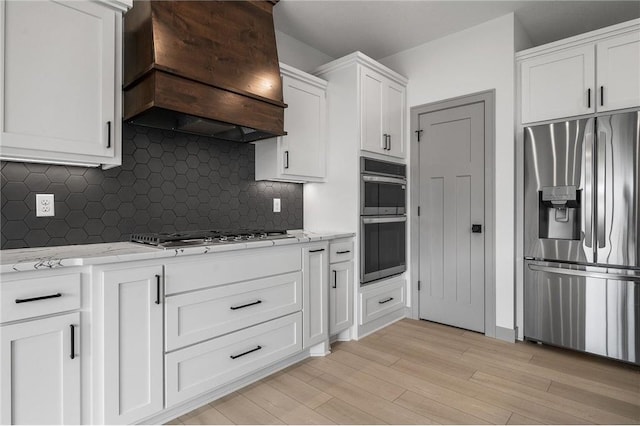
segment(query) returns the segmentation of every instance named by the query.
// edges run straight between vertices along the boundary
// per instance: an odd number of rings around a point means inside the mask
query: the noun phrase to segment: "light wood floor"
[[[530,343],[512,344],[485,337],[479,334],[428,322],[405,319],[357,342],[340,343],[333,346],[330,356],[308,359],[261,381],[174,420],[173,424],[479,424],[640,424],[640,369],[600,358]]]

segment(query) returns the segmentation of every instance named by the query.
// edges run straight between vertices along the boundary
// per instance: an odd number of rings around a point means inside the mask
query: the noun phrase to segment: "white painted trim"
[[[133,0],[96,0],[96,2],[116,10],[124,13],[133,7]]]
[[[411,131],[410,140],[411,145],[409,162],[410,204],[412,210],[409,213],[409,235],[418,235],[419,229],[419,219],[417,213],[417,208],[419,204],[419,149],[416,131],[418,127],[420,114],[481,102],[485,104],[485,156],[484,175],[485,197],[485,216],[484,221],[485,233],[485,315],[484,334],[489,337],[496,337],[496,291],[495,268],[495,234],[496,230],[495,217],[495,146],[496,140],[495,133],[495,89],[485,91],[427,104],[411,107],[410,127]],[[411,274],[409,278],[412,304],[412,317],[419,320],[419,294],[417,288],[417,283],[420,276],[419,265],[419,238],[411,238],[410,260]]]
[[[358,64],[363,65],[404,86],[408,85],[408,79],[400,74],[383,65],[359,51],[353,53],[321,66],[316,69],[313,73],[315,75],[322,75],[339,70],[343,68],[348,67],[354,64]]]
[[[280,72],[283,76],[287,76],[303,82],[310,85],[314,86],[322,90],[326,90],[328,83],[326,80],[320,78],[308,73],[283,63],[279,63],[280,68]]]
[[[524,50],[516,53],[516,60],[518,61],[564,49],[574,47],[582,44],[593,43],[598,41],[606,37],[610,37],[632,31],[638,31],[640,28],[640,19],[636,19],[585,33],[543,45]]]
[[[496,330],[495,338],[501,340],[506,341],[511,343],[515,343],[516,339],[517,330],[515,329],[511,329],[498,326],[496,326]]]

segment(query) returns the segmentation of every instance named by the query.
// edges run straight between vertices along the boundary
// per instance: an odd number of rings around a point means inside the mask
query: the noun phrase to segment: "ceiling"
[[[276,29],[334,58],[359,50],[376,60],[479,24],[508,13],[513,12],[535,46],[640,17],[640,1],[486,1],[376,0],[281,0],[274,9],[274,19]]]

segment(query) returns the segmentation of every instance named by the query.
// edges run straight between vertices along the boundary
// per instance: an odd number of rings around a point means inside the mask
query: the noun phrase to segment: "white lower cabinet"
[[[302,280],[301,271],[244,282],[215,287],[200,291],[183,293],[166,298],[166,345],[167,351],[173,350],[281,316],[300,311],[302,307]]]
[[[360,325],[362,325],[392,313],[405,307],[405,290],[406,284],[404,279],[392,279],[391,281],[378,284],[373,284],[363,287],[360,291]]]
[[[354,264],[351,262],[343,262],[330,265],[331,282],[330,286],[329,305],[329,334],[332,336],[349,328],[353,323],[353,282]]]
[[[25,322],[0,327],[0,424],[79,424],[81,419],[80,369],[79,338],[80,315],[78,312]]]
[[[298,352],[302,350],[302,319],[300,311],[290,315],[276,319],[173,352],[166,354],[166,387],[167,403],[169,407],[206,392],[213,390]]]
[[[103,325],[104,347],[104,415],[103,422],[107,424],[127,424],[136,422],[163,410],[163,305],[162,282],[163,268],[159,265],[142,267],[102,271],[102,284],[104,321]]]
[[[313,243],[303,249],[302,261],[303,261],[303,289],[304,294],[303,299],[303,346],[306,348],[327,341],[329,336],[328,327],[328,244],[325,242],[321,243]]]

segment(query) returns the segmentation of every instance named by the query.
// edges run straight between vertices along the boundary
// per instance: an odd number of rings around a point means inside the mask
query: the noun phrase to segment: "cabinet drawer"
[[[20,280],[2,283],[0,291],[1,298],[0,305],[0,322],[4,322],[45,315],[72,310],[80,308],[81,301],[80,296],[81,277],[79,273],[31,279]]]
[[[169,295],[182,292],[255,279],[268,276],[278,275],[301,270],[301,251],[298,245],[294,245],[280,248],[272,247],[247,251],[224,253],[202,256],[200,260],[192,262],[183,262],[165,265],[165,294]]]
[[[339,262],[348,261],[353,258],[353,239],[347,240],[340,240],[330,243],[330,254],[329,263],[335,263]]]
[[[189,293],[166,297],[166,347],[168,351],[211,338],[301,310],[302,282],[301,271],[240,283],[226,285]]]
[[[302,350],[302,336],[301,331],[302,321],[301,312],[252,327],[167,354],[165,358],[167,407],[169,407],[205,392],[210,391],[294,354]]]
[[[397,280],[368,291],[366,289],[361,292],[360,297],[360,313],[361,311],[360,325],[362,325],[395,311],[404,307],[405,303],[405,280]]]

